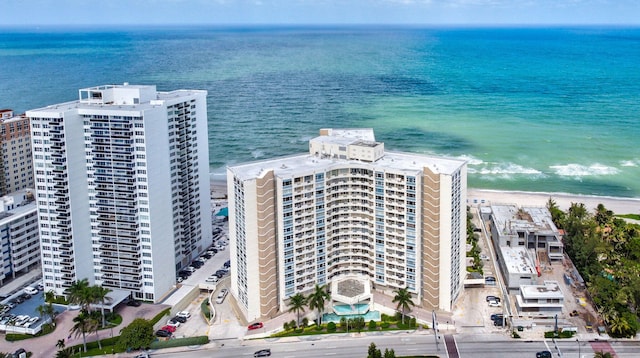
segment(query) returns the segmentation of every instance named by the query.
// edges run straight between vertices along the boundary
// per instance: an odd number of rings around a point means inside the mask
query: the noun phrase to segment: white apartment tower
[[[386,151],[383,143],[375,141],[373,129],[322,129],[319,136],[310,141],[308,154],[242,164],[228,168],[227,179],[229,202],[232,275],[231,291],[249,321],[288,310],[287,299],[297,293],[308,293],[316,284],[325,285],[338,278],[356,276],[374,285],[376,289],[391,294],[393,290],[407,287],[416,301],[424,308],[450,311],[463,288],[466,229],[466,162],[462,160]]]
[[[170,291],[175,282],[176,270],[189,264],[211,241],[206,91],[195,90],[157,91],[155,86],[140,86],[126,84],[79,89],[79,100],[28,111],[27,115],[31,120],[32,141],[42,258],[44,288],[60,294],[74,281],[88,277],[89,282],[113,289],[130,291],[136,298],[157,302]]]

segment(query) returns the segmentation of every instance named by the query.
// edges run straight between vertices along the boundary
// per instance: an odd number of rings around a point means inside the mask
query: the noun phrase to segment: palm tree
[[[306,298],[303,294],[299,293],[297,293],[297,294],[291,297],[290,296],[289,307],[289,312],[296,312],[297,314],[297,325],[299,328],[300,324],[300,311],[302,311],[304,307],[306,302]]]
[[[321,286],[316,284],[313,292],[308,296],[307,301],[308,308],[311,310],[317,309],[317,325],[319,326],[321,325],[322,311],[324,311],[326,301],[329,301],[331,297],[325,285]]]
[[[105,317],[104,310],[105,302],[112,299],[107,295],[113,290],[100,286],[90,286],[91,295],[95,301],[101,303],[101,308],[102,326],[100,327],[105,327]]]
[[[402,325],[404,322],[405,312],[411,308],[410,306],[415,306],[415,304],[412,300],[412,294],[408,290],[408,288],[403,288],[395,290],[395,295],[392,301],[397,304],[396,309],[402,309]]]
[[[65,340],[63,339],[59,339],[56,344],[56,347],[61,350],[65,348]]]
[[[74,281],[66,291],[67,298],[68,302],[73,304],[77,304],[81,306],[83,310],[87,310],[90,303],[90,293],[88,280],[86,278],[79,281]]]
[[[71,329],[71,333],[75,333],[76,337],[81,335],[83,339],[83,344],[84,352],[88,351],[87,350],[86,341],[86,333],[92,331],[93,329],[92,325],[94,324],[95,320],[93,320],[87,312],[83,310],[73,319],[74,324]]]
[[[629,331],[631,327],[629,323],[624,317],[617,316],[608,322],[611,333],[615,334],[617,336],[621,336],[625,334]]]
[[[49,317],[51,320],[53,326],[55,326],[55,322],[56,314],[55,310],[52,304],[51,303],[47,303],[47,304],[40,305],[36,307],[36,309],[41,317]]]
[[[74,355],[73,348],[71,347],[67,348],[65,348],[60,350],[56,353],[55,358],[70,358],[74,357]]]
[[[610,352],[606,352],[601,351],[594,353],[594,358],[612,358],[612,356]]]

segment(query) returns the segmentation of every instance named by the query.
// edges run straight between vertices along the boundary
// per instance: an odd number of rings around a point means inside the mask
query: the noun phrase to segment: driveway
[[[55,331],[47,335],[30,339],[13,342],[9,342],[4,339],[0,340],[0,352],[12,353],[19,348],[24,348],[28,351],[32,352],[34,357],[53,357],[57,351],[56,343],[63,338],[67,347],[82,344],[82,336],[75,337],[75,335],[68,339],[73,323],[73,319],[80,311],[64,311],[56,317],[56,327]],[[113,335],[117,336],[120,330],[137,318],[151,319],[157,314],[170,306],[163,305],[143,304],[139,307],[130,307],[123,304],[116,307],[116,311],[122,316],[123,320],[120,325],[111,329],[105,329],[98,332],[100,339],[110,338]],[[86,335],[87,342],[97,341],[96,334]]]

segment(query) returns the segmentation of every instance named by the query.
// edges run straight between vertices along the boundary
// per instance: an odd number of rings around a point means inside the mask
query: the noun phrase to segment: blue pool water
[[[347,305],[348,304],[341,305],[337,305],[333,306],[335,313],[336,314],[341,316],[346,315],[353,314],[357,315],[358,314],[362,314],[368,312],[369,308],[369,305],[365,303],[359,303],[361,304]]]
[[[363,317],[366,323],[367,322],[372,320],[377,321],[381,321],[381,316],[379,311],[370,311],[362,315],[360,314],[338,315],[334,313],[326,314],[323,315],[323,322],[327,323],[328,322],[340,323],[341,318],[352,319],[358,317]]]

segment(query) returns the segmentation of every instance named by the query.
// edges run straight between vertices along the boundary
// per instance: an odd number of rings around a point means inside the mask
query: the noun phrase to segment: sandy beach
[[[468,201],[470,205],[483,203],[483,199],[485,205],[490,204],[516,204],[519,206],[546,206],[550,197],[555,201],[560,209],[567,210],[572,203],[584,203],[586,207],[590,212],[594,212],[596,207],[601,203],[608,209],[617,214],[640,214],[640,198],[627,198],[596,196],[579,195],[562,193],[549,193],[489,190],[469,188],[467,193]]]

